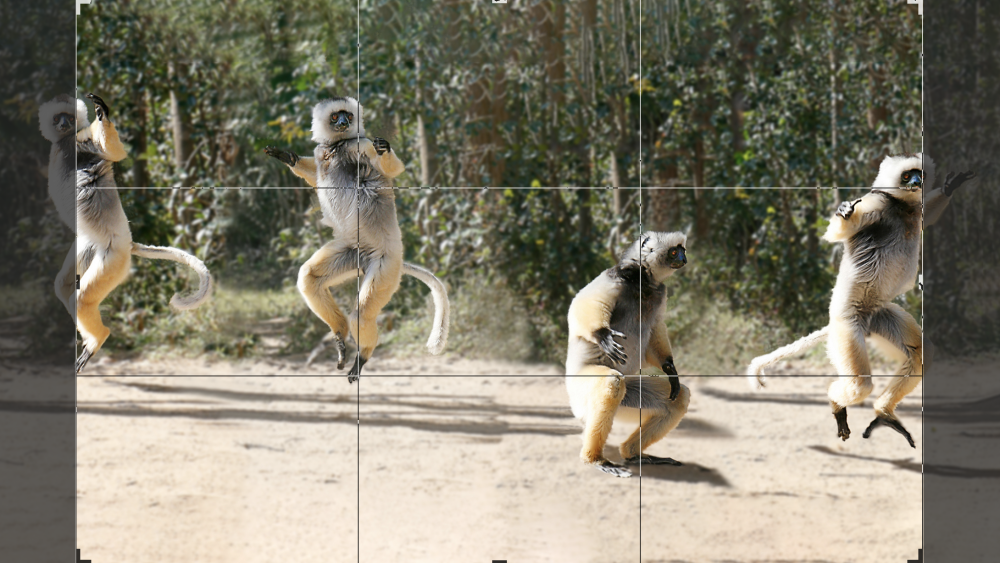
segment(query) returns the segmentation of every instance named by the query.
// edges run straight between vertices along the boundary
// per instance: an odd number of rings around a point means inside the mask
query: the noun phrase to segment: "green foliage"
[[[396,185],[479,186],[526,186],[675,185],[762,186],[868,185],[872,166],[883,153],[918,149],[920,140],[920,23],[915,7],[896,1],[823,2],[804,10],[798,1],[635,2],[544,0],[492,11],[475,2],[367,0],[359,6],[310,0],[229,2],[161,0],[145,2],[106,2],[87,6],[79,25],[79,87],[106,98],[132,158],[122,165],[124,185],[300,186],[303,182],[261,151],[269,143],[310,154],[311,106],[332,95],[360,95],[370,133],[388,138],[408,167]],[[183,164],[175,157],[174,103],[183,129]],[[593,24],[583,25],[591,8]]]

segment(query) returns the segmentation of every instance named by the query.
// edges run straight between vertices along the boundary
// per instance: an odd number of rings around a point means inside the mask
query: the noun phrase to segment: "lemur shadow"
[[[907,459],[884,459],[867,456],[837,452],[825,446],[817,446],[813,445],[810,449],[838,457],[890,464],[900,469],[921,473],[947,477],[968,478],[1000,478],[1000,469],[978,469],[939,464],[935,465],[925,464]]]
[[[689,417],[685,416],[680,422],[674,432],[680,432],[686,435],[691,435],[703,438],[730,438],[735,435],[727,429],[702,419],[695,417]]]
[[[765,391],[754,391],[748,390],[747,394],[727,392],[707,386],[703,386],[698,390],[702,394],[728,401],[737,402],[749,402],[806,405],[820,405],[829,406],[830,400],[825,397],[818,399],[802,394],[783,394],[769,393]],[[921,412],[922,408],[920,404],[904,404],[895,407],[897,412]],[[876,397],[882,392],[877,386],[871,397]],[[874,403],[870,397],[865,402],[869,407]],[[855,408],[859,408],[863,405],[856,405]],[[883,376],[887,378],[891,376]]]
[[[568,407],[541,407],[497,404],[489,397],[442,395],[390,395],[379,394],[360,397],[362,427],[403,427],[427,432],[469,434],[498,440],[504,434],[533,434],[555,436],[580,434],[580,426],[569,422],[573,417]],[[138,417],[175,417],[214,420],[224,419],[266,420],[299,423],[337,423],[358,425],[358,415],[354,412],[330,412],[275,410],[260,410],[224,404],[228,402],[281,402],[329,404],[351,406],[360,403],[357,393],[335,394],[298,394],[239,391],[193,386],[176,386],[135,382],[109,381],[114,384],[139,389],[143,392],[203,396],[205,400],[181,398],[158,401],[128,400],[110,402],[92,401],[79,403],[78,412],[86,414]],[[177,405],[173,408],[151,408],[142,405],[172,404],[179,401],[186,404],[219,404],[219,407],[191,408]],[[502,420],[501,416],[515,416],[542,420],[519,423]],[[396,407],[400,410],[382,409],[364,412],[365,406]],[[566,419],[568,424],[558,424],[550,419]],[[437,416],[427,418],[428,411]]]
[[[970,424],[993,423],[1000,421],[1000,395],[995,395],[980,400],[965,402],[956,402],[949,404],[930,404],[923,415],[928,418],[945,422]]]
[[[635,464],[626,466],[633,472],[634,477],[642,477],[678,483],[706,483],[716,486],[731,488],[729,481],[716,470],[696,463],[682,461],[683,465],[679,466],[663,465]],[[611,461],[620,464],[624,463],[617,447],[605,444],[604,453],[605,457]]]

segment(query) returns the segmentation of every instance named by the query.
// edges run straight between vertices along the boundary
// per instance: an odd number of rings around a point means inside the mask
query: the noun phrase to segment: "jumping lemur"
[[[676,427],[687,410],[691,394],[687,387],[679,383],[664,319],[666,311],[666,290],[663,281],[687,263],[685,234],[650,232],[644,234],[627,249],[616,266],[605,271],[577,294],[571,304],[568,315],[569,341],[566,365],[566,383],[572,411],[585,425],[581,460],[607,473],[621,477],[632,475],[629,470],[606,459],[603,450],[614,420],[635,424],[639,427],[619,448],[626,465],[635,463],[681,465],[676,460],[648,455],[642,452]],[[659,367],[670,377],[665,380],[658,377],[624,377],[638,375],[641,368]]]
[[[831,300],[829,325],[796,342],[753,360],[748,371],[755,386],[763,387],[763,369],[785,357],[801,352],[826,338],[829,357],[841,377],[830,386],[828,393],[838,428],[838,436],[844,440],[850,436],[846,407],[859,404],[872,392],[871,370],[865,337],[891,357],[902,362],[897,375],[875,403],[876,417],[862,435],[867,439],[875,427],[884,424],[896,430],[915,448],[913,439],[894,414],[896,405],[919,384],[923,368],[921,330],[915,319],[892,300],[915,286],[919,262],[922,213],[936,220],[956,188],[972,175],[950,176],[944,187],[931,193],[927,200],[928,208],[922,209],[922,187],[933,185],[932,171],[920,154],[885,157],[870,193],[859,199],[841,203],[823,238],[830,242],[844,242],[845,250]]]
[[[148,246],[133,242],[113,176],[112,163],[125,159],[126,151],[109,116],[109,108],[101,98],[93,94],[86,94],[94,102],[97,121],[89,124],[85,102],[62,94],[39,108],[39,122],[42,135],[52,143],[49,167],[49,190],[61,219],[77,233],[76,253],[71,249],[56,280],[56,293],[75,321],[83,339],[83,350],[75,363],[78,374],[111,334],[110,330],[102,324],[99,308],[101,301],[128,276],[132,254],[153,259],[165,259],[187,264],[199,274],[199,290],[189,297],[172,296],[171,305],[180,310],[192,309],[208,300],[211,289],[211,277],[203,262],[194,256],[176,248]],[[75,168],[75,184],[71,179]]]
[[[398,223],[391,180],[403,171],[403,165],[384,139],[364,137],[361,105],[350,97],[322,101],[313,110],[313,140],[318,143],[312,159],[299,158],[296,154],[267,147],[268,154],[282,160],[298,175],[315,187],[323,215],[323,223],[334,230],[335,238],[319,250],[300,268],[297,287],[312,311],[330,326],[338,351],[338,369],[343,368],[348,328],[358,345],[358,352],[348,377],[349,382],[355,381],[376,347],[378,340],[376,317],[397,290],[403,273],[416,277],[431,289],[435,305],[434,327],[427,343],[428,350],[435,355],[443,352],[448,337],[449,304],[445,286],[432,272],[404,261],[402,237]],[[357,310],[352,313],[349,322],[336,304],[328,288],[362,277]]]

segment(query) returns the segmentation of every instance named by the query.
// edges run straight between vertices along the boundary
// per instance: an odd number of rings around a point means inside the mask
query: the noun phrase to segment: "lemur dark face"
[[[75,130],[75,115],[68,113],[59,113],[53,116],[53,127],[57,132],[61,136],[67,133]]]
[[[345,110],[341,110],[331,115],[330,122],[331,128],[336,132],[342,132],[348,129],[353,121],[354,114]]]
[[[669,264],[669,267],[674,270],[679,269],[685,266],[687,262],[685,248],[681,245],[677,245],[668,249],[663,257],[663,261]]]
[[[900,189],[917,190],[921,189],[923,176],[921,169],[911,169],[911,170],[903,172],[900,177]]]

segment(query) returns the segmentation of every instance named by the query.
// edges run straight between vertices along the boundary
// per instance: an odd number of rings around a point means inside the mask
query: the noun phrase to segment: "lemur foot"
[[[382,138],[376,137],[372,139],[372,143],[376,154],[381,155],[391,150],[389,142]]]
[[[351,369],[348,373],[348,380],[350,384],[358,380],[360,376],[362,368],[367,361],[366,359],[361,356],[359,351],[355,358],[354,364]]]
[[[619,364],[625,364],[627,360],[627,356],[624,347],[613,339],[613,337],[619,337],[626,340],[625,334],[610,328],[602,328],[595,331],[595,336],[602,351],[612,362]]]
[[[337,351],[338,358],[337,369],[339,370],[343,368],[345,363],[346,345],[343,339],[336,335],[334,335],[334,341]]]
[[[626,478],[632,475],[631,471],[622,466],[605,459],[606,460],[600,460],[592,464],[601,471],[617,477]]]
[[[973,171],[968,171],[957,174],[953,172],[946,177],[943,187],[944,192],[946,196],[950,197],[954,192],[960,188],[963,183],[976,177],[976,173]]]
[[[298,155],[290,151],[286,151],[269,145],[264,148],[264,152],[268,155],[279,160],[283,163],[291,167],[295,166],[300,158]]]
[[[95,106],[95,112],[98,120],[103,121],[105,117],[110,115],[108,106],[101,97],[93,93],[89,93],[84,96],[92,100]]]
[[[847,410],[846,407],[833,413],[838,426],[837,438],[838,437],[845,441],[850,437],[850,430],[847,421]]]
[[[646,454],[643,454],[631,457],[624,460],[626,465],[634,465],[638,464],[653,465],[661,465],[682,466],[683,463],[668,457],[659,457]]]
[[[76,362],[75,367],[76,373],[79,374],[87,364],[93,353],[87,348],[84,348],[83,352],[81,353]]]
[[[905,437],[911,448],[915,448],[915,443],[911,435],[899,421],[889,415],[879,413],[866,429],[863,434],[863,438],[869,438],[874,428],[880,425],[884,425],[889,426]]]

